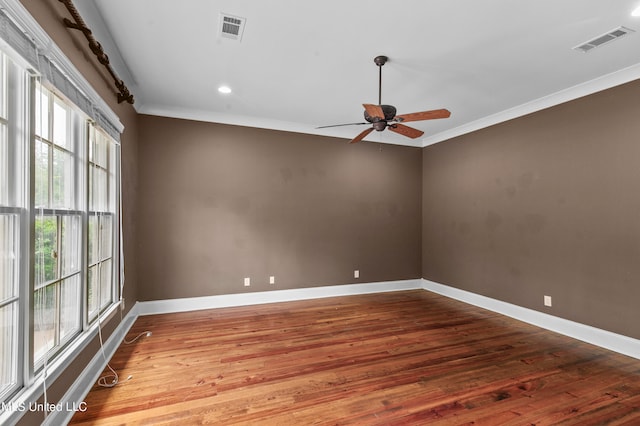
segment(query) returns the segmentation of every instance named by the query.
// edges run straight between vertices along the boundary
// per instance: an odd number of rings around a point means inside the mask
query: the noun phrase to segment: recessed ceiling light
[[[640,6],[633,10],[633,11],[631,15],[635,17],[639,17],[640,15]]]
[[[218,88],[218,90],[220,93],[227,94],[231,93],[232,91],[230,87],[226,86],[223,85]]]

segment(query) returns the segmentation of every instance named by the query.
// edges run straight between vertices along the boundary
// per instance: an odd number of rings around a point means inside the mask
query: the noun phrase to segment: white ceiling
[[[83,0],[75,2],[83,17],[105,49],[115,69],[136,97],[135,108],[141,113],[351,138],[367,127],[357,126],[317,129],[321,125],[362,122],[362,103],[378,103],[378,70],[372,59],[379,54],[390,57],[383,69],[382,103],[395,105],[399,114],[447,107],[453,113],[449,119],[410,123],[426,133],[422,139],[412,140],[388,131],[371,133],[366,140],[417,146],[423,146],[640,77],[640,17],[631,17],[640,0],[403,0],[394,2],[375,0],[328,0],[312,2],[289,0]],[[637,31],[585,54],[572,48],[622,25]],[[219,37],[220,12],[247,18],[241,42]],[[216,90],[223,83],[233,88],[232,94],[222,95]]]

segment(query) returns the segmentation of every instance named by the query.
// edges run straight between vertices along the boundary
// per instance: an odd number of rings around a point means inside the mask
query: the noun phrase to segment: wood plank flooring
[[[94,387],[85,399],[88,411],[75,414],[71,424],[110,425],[114,424],[319,425],[640,425],[640,360],[618,354],[421,290],[417,290],[140,317],[129,332],[127,340],[147,330],[154,334],[119,348],[110,363],[123,381],[113,388]]]

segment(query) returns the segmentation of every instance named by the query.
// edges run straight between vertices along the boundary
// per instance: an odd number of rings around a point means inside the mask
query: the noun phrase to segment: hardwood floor
[[[145,424],[390,425],[438,424],[451,425],[640,425],[640,361],[421,290],[408,291],[140,317],[127,336],[128,340],[147,330],[154,334],[119,348],[110,363],[123,381],[113,388],[94,387],[85,399],[88,411],[76,413],[71,424]]]

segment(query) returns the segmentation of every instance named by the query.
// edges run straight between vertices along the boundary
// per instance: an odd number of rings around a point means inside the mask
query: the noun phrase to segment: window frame
[[[33,277],[31,281],[30,292],[33,299],[30,308],[29,336],[30,340],[29,355],[30,366],[33,372],[41,371],[47,363],[61,352],[79,335],[85,330],[83,319],[83,306],[79,303],[74,313],[76,328],[71,334],[62,337],[62,288],[67,279],[75,276],[79,277],[77,292],[77,299],[81,302],[86,284],[85,258],[86,218],[85,200],[83,188],[87,185],[83,172],[82,161],[86,161],[85,142],[87,136],[84,124],[88,118],[55,90],[34,77],[32,98],[34,114],[31,141],[31,172],[32,180],[31,189],[32,195],[30,201],[32,230],[32,265]],[[56,244],[55,251],[57,258],[62,252],[62,223],[66,217],[77,217],[80,222],[79,236],[80,245],[77,255],[78,270],[70,274],[63,274],[60,259],[56,262],[56,273],[53,279],[37,283],[36,266],[42,260],[36,257],[38,233],[36,229],[38,219],[45,217],[56,217]],[[53,346],[47,349],[49,345],[46,341],[44,351],[38,351],[35,327],[40,323],[47,323],[40,317],[36,319],[36,305],[41,299],[37,297],[37,292],[45,288],[51,288],[54,293]],[[62,206],[56,204],[55,189],[55,149],[71,157],[72,171],[70,180],[73,184],[70,203]],[[38,144],[47,145],[46,205],[37,204],[38,182],[36,158]],[[56,131],[56,105],[61,106],[65,113],[64,133],[67,137],[64,147],[55,140]],[[41,101],[46,97],[46,105]]]
[[[8,385],[0,389],[0,404],[18,404],[22,401],[35,401],[47,376],[52,380],[64,370],[68,362],[96,336],[98,327],[120,308],[122,295],[120,267],[121,260],[120,209],[120,143],[101,128],[49,83],[43,83],[38,75],[31,72],[14,52],[6,50],[0,39],[0,71],[6,67],[4,62],[11,62],[21,83],[8,85],[0,77],[0,85],[12,86],[11,91],[3,91],[3,96],[11,99],[6,102],[8,110],[22,111],[17,124],[6,113],[0,119],[0,130],[6,128],[5,148],[8,166],[6,173],[7,188],[11,187],[11,195],[3,196],[4,190],[0,187],[0,215],[11,215],[11,239],[7,246],[19,256],[14,265],[7,261],[13,281],[7,289],[16,293],[0,301],[0,308],[11,307],[13,317],[5,331],[12,334],[10,347],[13,353]],[[90,271],[88,248],[90,216],[96,216],[101,221],[107,220],[111,222],[109,253],[102,253],[96,264],[100,268],[108,266],[107,285],[109,296],[101,305],[97,313],[90,317],[87,297]],[[102,170],[106,175],[104,182],[108,203],[90,211],[89,198],[92,191],[88,174],[92,165],[89,160],[90,133],[102,132],[107,147],[108,163]],[[59,258],[54,262],[56,271],[52,279],[38,281],[36,275],[36,241],[38,237],[36,222],[43,218],[55,218],[55,250]],[[64,108],[68,123],[65,130],[68,138],[66,143],[53,141],[53,132],[49,130],[49,141],[36,133],[36,98],[44,91],[48,91],[47,104]],[[55,310],[53,348],[48,342],[41,346],[36,360],[36,291],[50,287],[55,295]],[[56,204],[54,173],[54,150],[61,151],[74,166],[65,182],[74,182],[72,187],[65,187],[63,191],[71,191],[72,197],[57,197],[65,202]],[[46,202],[36,204],[36,147],[38,143],[47,145],[47,151]],[[73,223],[73,253],[79,253],[71,270],[63,270],[63,223]],[[75,287],[67,305],[62,304],[62,293],[69,277]],[[63,316],[68,306],[74,307],[69,321],[63,322]],[[0,423],[16,414],[0,412]],[[48,113],[54,114],[54,108],[47,108]],[[54,121],[50,117],[47,121],[51,127]],[[20,189],[12,188],[19,183]]]
[[[8,181],[6,201],[0,200],[0,214],[14,216],[16,223],[14,227],[14,251],[18,256],[14,271],[14,295],[4,300],[0,300],[0,309],[13,304],[18,325],[13,331],[14,367],[14,379],[12,384],[4,388],[0,388],[0,402],[24,386],[27,381],[27,364],[25,358],[25,321],[29,299],[29,290],[23,283],[29,280],[29,260],[30,235],[28,201],[29,180],[27,167],[19,167],[18,164],[26,162],[30,154],[30,138],[31,132],[28,126],[32,122],[30,96],[32,85],[32,79],[28,72],[16,62],[11,55],[0,50],[1,83],[4,96],[0,100],[3,104],[4,115],[1,119],[6,131],[6,156],[7,164],[6,177],[7,181],[14,180],[13,185]]]
[[[97,127],[95,123],[89,122],[88,128],[87,167],[87,244],[86,269],[87,283],[85,287],[86,293],[84,299],[86,308],[85,313],[86,324],[94,324],[104,312],[114,303],[122,298],[120,284],[121,277],[115,275],[120,268],[120,243],[119,239],[120,231],[120,154],[119,145],[108,134]],[[97,288],[100,295],[102,291],[102,268],[106,262],[110,262],[111,287],[109,293],[109,301],[103,304],[99,302],[102,298],[98,297],[97,311],[90,311],[90,273],[93,267],[97,269],[99,282]],[[94,175],[92,167],[106,172],[106,204],[96,203],[94,191]],[[100,243],[103,235],[101,225],[105,217],[109,217],[111,222],[110,243],[111,249],[108,256],[99,256],[102,252]],[[90,221],[92,217],[96,217],[98,226],[97,232],[98,238],[98,259],[92,262],[89,244],[91,236]],[[98,138],[102,138],[107,143],[106,150],[106,166],[97,163],[91,158],[96,149],[91,144],[98,144]],[[104,209],[99,209],[100,205]]]

